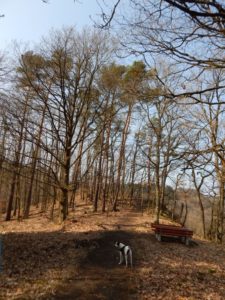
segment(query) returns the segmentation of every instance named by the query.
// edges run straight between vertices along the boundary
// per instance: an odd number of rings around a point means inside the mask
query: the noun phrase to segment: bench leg
[[[189,246],[190,242],[190,238],[188,237],[187,236],[185,242],[186,246]]]
[[[160,243],[161,241],[161,235],[159,234],[155,234],[156,238]]]

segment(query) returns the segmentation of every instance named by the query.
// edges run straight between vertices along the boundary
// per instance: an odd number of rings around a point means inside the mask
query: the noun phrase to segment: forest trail
[[[96,238],[96,230],[94,233],[94,242],[97,244],[88,253],[84,260],[80,262],[78,273],[74,278],[70,278],[69,282],[65,283],[58,292],[52,299],[61,300],[73,299],[90,300],[111,300],[118,299],[122,300],[133,299],[138,299],[136,285],[136,278],[135,274],[137,259],[138,252],[134,254],[134,264],[133,268],[126,268],[125,265],[118,266],[119,259],[119,255],[114,245],[116,241],[120,241],[134,248],[138,248],[138,241],[139,237],[142,237],[144,229],[149,231],[151,218],[148,216],[141,218],[141,214],[128,209],[122,213],[114,213],[113,218],[107,218],[103,219],[101,215],[98,222],[96,222],[97,216],[93,224],[90,216],[89,221],[92,226],[97,225],[101,229]],[[87,238],[92,239],[92,235],[90,231]],[[151,233],[148,237],[152,237]]]
[[[178,241],[167,240],[161,243],[156,240],[150,226],[152,219],[151,215],[124,209],[119,212],[108,214],[94,213],[85,205],[80,205],[74,214],[60,227],[41,216],[33,215],[30,219],[19,222],[3,223],[4,239],[3,273],[0,273],[0,299],[34,300],[68,300],[73,299],[86,300],[109,300],[113,299],[124,300],[143,299],[158,300],[221,300],[225,299],[225,250],[224,245],[216,245],[210,242],[193,237],[197,244],[188,247]],[[118,265],[119,256],[114,246],[116,240],[129,244],[132,248],[134,260],[134,268],[129,268]],[[169,223],[169,220],[161,219],[161,222]]]
[[[75,278],[71,278],[69,283],[65,284],[59,292],[53,299],[71,300],[74,299],[89,300],[106,299],[111,300],[118,299],[122,300],[133,299],[137,299],[135,284],[135,265],[133,269],[123,266],[118,266],[118,260],[119,256],[116,252],[113,243],[118,240],[126,242],[126,244],[133,244],[136,235],[123,231],[107,231],[97,240],[98,246],[90,252],[84,262],[81,263],[78,274]]]

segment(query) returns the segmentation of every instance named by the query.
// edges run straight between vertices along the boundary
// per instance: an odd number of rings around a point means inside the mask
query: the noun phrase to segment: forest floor
[[[62,225],[58,225],[48,220],[47,216],[33,213],[29,220],[4,222],[0,223],[0,230],[3,234],[3,270],[0,274],[0,299],[55,299],[68,300],[72,299],[87,300],[107,299],[111,300],[148,299],[167,299],[176,300],[187,299],[191,300],[198,299],[214,300],[225,299],[225,247],[194,237],[195,243],[188,247],[176,240],[168,240],[160,243],[155,238],[150,226],[153,216],[125,209],[115,213],[104,214],[92,212],[91,206],[84,204],[80,204],[73,215]],[[114,247],[114,241],[121,241],[132,246],[134,261],[134,268],[129,268],[118,265],[119,256]],[[160,221],[168,224],[168,220],[164,219]]]

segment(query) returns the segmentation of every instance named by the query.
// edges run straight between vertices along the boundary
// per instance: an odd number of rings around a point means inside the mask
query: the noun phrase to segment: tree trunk
[[[46,105],[45,106],[43,110],[42,116],[40,124],[40,128],[38,133],[35,150],[34,150],[33,154],[31,172],[31,179],[29,188],[28,195],[25,208],[24,214],[24,218],[28,218],[31,204],[32,196],[33,185],[35,176],[35,174],[37,163],[39,152],[41,137],[42,136],[44,119],[45,119]]]
[[[120,150],[118,165],[118,170],[116,184],[116,188],[115,197],[112,210],[115,211],[117,210],[117,203],[121,186],[121,173],[124,161],[125,151],[126,141],[129,127],[131,118],[132,108],[133,107],[130,103],[128,110],[127,117],[125,123],[124,129],[123,129],[121,145]]]

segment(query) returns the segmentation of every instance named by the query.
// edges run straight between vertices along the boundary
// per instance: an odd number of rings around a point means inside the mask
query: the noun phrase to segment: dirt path
[[[64,284],[58,295],[52,299],[83,299],[92,300],[103,299],[112,300],[117,299],[121,300],[134,299],[139,299],[136,288],[137,284],[135,273],[137,262],[141,260],[138,256],[138,250],[134,255],[133,262],[134,268],[126,268],[125,265],[119,266],[119,255],[114,246],[115,241],[120,241],[131,246],[133,248],[138,248],[138,239],[145,237],[152,237],[152,234],[149,235],[151,218],[147,215],[143,216],[139,213],[131,210],[127,210],[122,213],[116,213],[108,217],[103,218],[101,214],[97,215],[83,215],[79,221],[85,223],[88,218],[88,223],[92,230],[89,237],[94,233],[100,230],[97,240],[98,246],[88,253],[88,255],[80,265],[79,270],[79,275],[74,278],[68,283]],[[69,225],[67,230],[72,230]]]
[[[118,299],[122,300],[133,299],[137,299],[135,287],[135,275],[134,277],[135,268],[131,269],[124,266],[117,266],[119,257],[114,248],[114,241],[122,241],[128,244],[132,245],[135,237],[135,235],[124,231],[109,231],[102,234],[102,237],[97,240],[98,246],[90,252],[84,262],[80,266],[79,275],[75,278],[71,278],[71,281],[63,286],[60,292],[54,299],[84,299],[91,300],[104,299],[111,300]]]

